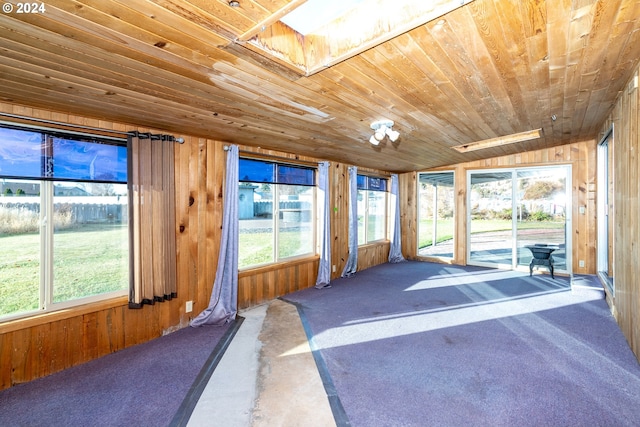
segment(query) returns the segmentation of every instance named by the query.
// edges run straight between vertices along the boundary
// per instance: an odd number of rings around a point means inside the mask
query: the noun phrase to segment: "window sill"
[[[377,241],[369,242],[367,243],[358,245],[358,248],[363,248],[377,246],[388,244],[390,244],[390,241],[388,240],[379,240]]]
[[[109,299],[85,304],[58,310],[44,313],[38,313],[25,317],[4,321],[0,321],[0,334],[7,333],[44,324],[84,315],[95,312],[128,305],[128,296],[119,296]]]
[[[265,272],[277,270],[283,267],[290,267],[301,264],[312,262],[319,260],[319,255],[314,255],[310,256],[305,256],[297,258],[293,258],[279,262],[271,263],[254,267],[246,267],[245,269],[239,270],[239,278],[247,277]]]

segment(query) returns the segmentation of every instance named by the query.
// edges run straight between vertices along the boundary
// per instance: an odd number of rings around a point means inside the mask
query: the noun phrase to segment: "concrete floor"
[[[245,319],[212,375],[195,408],[188,423],[188,427],[221,426],[229,427],[298,426],[327,427],[336,425],[327,396],[296,307],[279,299],[239,313]]]

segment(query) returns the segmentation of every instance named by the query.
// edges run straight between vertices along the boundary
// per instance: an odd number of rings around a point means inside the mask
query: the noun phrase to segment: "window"
[[[125,295],[128,288],[129,251],[128,246],[127,150],[125,141],[86,138],[4,127],[0,129],[0,318],[13,318],[44,311],[49,311],[117,295]]]
[[[358,204],[357,208],[358,216],[358,244],[361,245],[381,240],[387,239],[387,179],[361,175],[357,175],[358,199]]]
[[[296,165],[283,164],[259,160],[241,158],[239,164],[239,268],[245,268],[279,261],[288,258],[314,254],[316,246],[314,221],[315,205],[315,169]]]

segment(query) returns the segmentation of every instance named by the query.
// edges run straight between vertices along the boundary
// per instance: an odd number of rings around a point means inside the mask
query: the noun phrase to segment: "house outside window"
[[[294,258],[312,255],[316,253],[315,204],[316,195],[315,184],[316,168],[252,159],[241,158],[239,162],[239,269],[249,268]]]
[[[6,127],[0,127],[0,319],[5,320],[55,310],[119,295],[126,295],[129,279],[127,164],[126,141],[88,138]]]
[[[374,177],[362,175],[357,175],[358,199],[358,204],[357,208],[358,216],[358,244],[362,245],[374,242],[388,239],[387,224],[388,226],[388,180],[385,178]]]

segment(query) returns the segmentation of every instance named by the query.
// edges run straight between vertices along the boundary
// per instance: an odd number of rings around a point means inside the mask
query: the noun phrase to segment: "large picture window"
[[[385,178],[373,177],[362,175],[357,175],[358,199],[358,204],[357,208],[358,216],[358,244],[361,245],[373,242],[387,239],[387,229],[388,215],[387,196],[388,180]]]
[[[129,278],[127,168],[126,141],[92,139],[11,128],[0,128],[0,319],[14,318],[39,312],[53,310],[117,295],[126,295]]]
[[[316,246],[314,221],[315,205],[315,168],[251,159],[239,159],[239,268],[246,268],[280,261],[284,259],[314,254]]]

